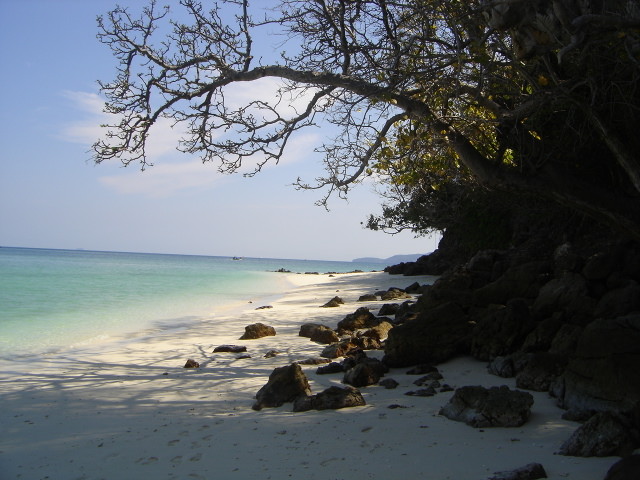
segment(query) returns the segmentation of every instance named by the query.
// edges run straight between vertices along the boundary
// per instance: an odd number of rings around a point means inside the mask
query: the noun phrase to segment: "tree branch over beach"
[[[119,63],[114,81],[100,84],[114,119],[105,136],[93,145],[95,161],[118,160],[125,165],[138,161],[144,169],[150,164],[145,149],[153,125],[163,117],[186,127],[187,134],[178,149],[216,163],[222,172],[237,172],[248,158],[258,158],[250,175],[258,172],[268,162],[278,162],[294,134],[305,128],[328,123],[338,128],[334,141],[317,147],[324,155],[325,175],[310,182],[298,178],[299,188],[324,188],[324,202],[331,194],[346,195],[350,187],[369,174],[390,178],[392,182],[410,184],[412,179],[394,177],[395,166],[409,155],[422,157],[414,176],[428,178],[434,165],[425,159],[446,157],[449,183],[463,178],[484,188],[541,196],[586,213],[640,240],[640,140],[636,131],[640,116],[640,9],[635,2],[613,1],[598,9],[578,0],[538,2],[507,1],[379,0],[281,0],[273,10],[254,10],[247,0],[227,0],[207,10],[197,0],[181,0],[179,14],[153,2],[137,16],[119,7],[99,19],[99,40],[109,46]],[[239,106],[224,94],[233,85],[255,82],[263,78],[279,78],[281,85],[273,102],[259,95]],[[257,55],[255,41],[276,30],[281,37],[283,53],[265,59]],[[290,99],[304,99],[304,108],[285,108]]]

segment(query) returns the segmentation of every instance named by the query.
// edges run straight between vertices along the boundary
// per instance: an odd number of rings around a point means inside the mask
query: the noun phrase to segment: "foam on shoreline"
[[[302,322],[318,322],[332,326],[360,306],[369,305],[374,310],[384,302],[357,303],[358,296],[393,286],[404,287],[417,280],[422,283],[432,279],[390,276],[381,272],[337,275],[286,275],[295,287],[272,303],[273,308],[256,310],[256,302],[192,323],[186,322],[177,329],[160,329],[130,340],[91,345],[69,352],[32,358],[0,360],[0,391],[3,401],[0,417],[3,433],[0,443],[0,470],[2,479],[100,479],[220,478],[231,479],[371,479],[418,478],[478,480],[490,477],[493,472],[516,468],[532,462],[542,463],[550,478],[601,480],[615,458],[578,458],[553,455],[579,424],[560,419],[561,412],[546,394],[531,392],[535,399],[530,422],[517,429],[475,429],[437,415],[452,393],[440,393],[430,398],[406,396],[416,378],[405,373],[407,369],[393,369],[388,375],[401,384],[391,391],[375,385],[361,389],[368,406],[332,411],[292,413],[290,403],[276,409],[252,410],[253,397],[274,368],[320,354],[322,346],[297,335]],[[463,357],[439,366],[447,384],[457,387],[468,385],[514,385],[514,381],[488,375],[484,364]],[[248,323],[264,322],[276,328],[277,336],[247,341],[238,340]],[[341,375],[315,375],[315,366],[303,366],[315,394],[332,385],[341,385]],[[239,359],[233,354],[211,353],[219,344],[245,344],[252,358]],[[337,294],[346,302],[339,308],[318,308]],[[200,362],[200,369],[182,369],[188,357]],[[283,353],[273,358],[262,358],[269,349]],[[407,407],[390,409],[389,404]]]

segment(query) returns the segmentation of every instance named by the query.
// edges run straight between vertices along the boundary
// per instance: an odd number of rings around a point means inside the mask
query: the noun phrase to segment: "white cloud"
[[[220,173],[210,164],[203,165],[199,160],[181,163],[159,164],[147,169],[143,172],[135,170],[122,174],[106,176],[100,178],[101,183],[121,194],[137,194],[156,198],[171,196],[181,191],[197,188],[210,188],[224,179],[224,175]]]

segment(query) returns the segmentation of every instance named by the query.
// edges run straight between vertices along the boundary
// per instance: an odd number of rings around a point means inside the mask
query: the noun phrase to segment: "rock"
[[[252,407],[255,410],[259,410],[265,407],[278,407],[288,402],[293,402],[297,397],[311,395],[310,387],[307,378],[299,365],[294,363],[288,366],[281,367],[274,369],[270,376],[268,382],[256,393],[256,401]]]
[[[399,299],[403,299],[412,298],[411,295],[400,289],[396,288],[391,288],[385,292],[381,293],[381,300],[386,301],[394,300]]]
[[[563,324],[553,338],[549,351],[551,353],[564,354],[562,355],[570,356],[575,352],[578,341],[582,333],[583,328],[579,326],[570,324]]]
[[[332,362],[327,365],[322,366],[320,367],[316,370],[316,374],[330,374],[344,372],[344,369],[342,364],[338,362]]]
[[[316,323],[303,323],[305,324],[301,325],[300,330],[298,335],[304,337],[310,338],[315,330],[324,327],[329,328],[324,325]]]
[[[344,319],[337,323],[337,331],[354,331],[360,329],[373,327],[379,325],[379,320],[371,313],[367,307],[360,307],[353,313],[346,315]]]
[[[378,382],[380,386],[382,386],[386,389],[394,389],[398,387],[399,383],[395,380],[391,378],[384,378]]]
[[[239,338],[242,340],[252,339],[256,339],[268,336],[272,336],[276,335],[276,331],[273,327],[266,325],[262,323],[255,323],[245,327],[245,333]]]
[[[196,361],[192,359],[188,359],[185,364],[183,368],[199,368],[200,366],[200,364]]]
[[[486,306],[492,304],[505,305],[509,299],[516,298],[522,298],[531,299],[536,297],[540,288],[546,280],[546,276],[550,270],[550,266],[549,262],[543,261],[534,261],[512,267],[494,281],[484,286],[477,289],[473,292],[473,304],[480,306]]]
[[[626,456],[631,454],[638,445],[638,432],[634,430],[628,419],[611,412],[600,412],[593,416],[589,420],[576,430],[572,436],[562,445],[558,453],[562,455],[584,457]]]
[[[396,315],[400,307],[400,304],[396,303],[391,303],[393,304],[383,304],[378,313],[379,316],[392,315]]]
[[[563,325],[561,318],[561,315],[555,315],[539,322],[533,331],[530,332],[523,343],[521,350],[525,352],[529,352],[548,351],[553,340],[557,333]]]
[[[362,387],[372,385],[378,383],[379,379],[384,375],[384,368],[379,361],[374,361],[374,359],[368,359],[367,361],[357,364],[345,372],[343,379],[343,383],[349,384],[355,387]]]
[[[602,251],[593,255],[586,260],[582,273],[587,280],[604,280],[616,270],[621,268],[620,262],[621,258],[621,250],[613,248],[607,251]]]
[[[431,364],[419,364],[414,367],[406,372],[407,375],[421,375],[431,373],[439,373],[438,368]]]
[[[596,300],[589,296],[589,287],[586,280],[582,275],[575,273],[567,273],[561,277],[552,279],[541,287],[533,305],[533,310],[539,318],[549,317],[556,312],[563,312],[567,318],[576,318],[581,321],[585,322],[593,318],[592,313],[596,304]]]
[[[599,301],[595,309],[594,314],[595,318],[613,318],[637,311],[640,311],[640,285],[634,281],[630,281],[626,286],[608,291],[602,297]]]
[[[315,409],[315,410],[338,409],[367,405],[360,392],[356,388],[348,387],[343,388],[336,386],[332,386],[321,392],[313,396],[299,397],[294,401],[293,412],[301,412]]]
[[[311,357],[306,359],[294,362],[300,365],[319,365],[329,363],[330,361],[329,359],[325,358],[313,357]]]
[[[337,296],[335,296],[335,297],[320,307],[323,308],[327,308],[338,307],[344,303],[343,299]]]
[[[487,361],[497,356],[502,356],[512,353],[520,347],[529,333],[534,329],[535,325],[529,313],[527,302],[523,299],[516,298],[508,301],[506,306],[490,308],[478,319],[472,333],[471,348],[471,354],[477,359]]]
[[[264,358],[271,358],[276,356],[282,353],[282,352],[275,350],[270,350],[265,353]]]
[[[414,391],[410,391],[405,393],[405,395],[409,396],[413,396],[428,397],[434,396],[438,393],[437,392],[433,387],[426,387],[428,388],[421,389]]]
[[[301,326],[299,336],[308,337],[312,341],[323,344],[329,344],[337,342],[341,339],[334,330],[324,325],[312,323],[306,323]]]
[[[498,356],[491,361],[488,366],[488,371],[490,374],[505,378],[509,378],[515,376],[515,368],[511,356],[504,357],[502,356]]]
[[[638,480],[640,477],[640,455],[636,454],[637,455],[631,455],[620,460],[613,465],[608,471],[604,480]]]
[[[388,332],[395,326],[391,323],[383,320],[380,324],[362,333],[362,336],[369,337],[378,340],[382,340],[388,337]]]
[[[358,301],[361,302],[377,301],[378,299],[378,297],[376,295],[372,294],[366,294],[359,297]]]
[[[458,305],[451,301],[427,311],[420,313],[416,319],[397,326],[390,330],[385,347],[385,360],[389,366],[397,367],[408,366],[423,363],[438,363],[443,362],[457,355],[468,352],[473,327],[469,322],[464,310]]]
[[[329,358],[329,359],[342,357],[346,355],[350,352],[360,348],[359,346],[352,341],[352,339],[348,339],[329,345],[323,349],[320,355],[325,358]]]
[[[422,386],[426,384],[433,384],[433,382],[437,382],[443,379],[443,376],[438,372],[433,372],[421,377],[413,382],[413,384],[418,386]],[[435,389],[436,388],[440,387],[439,383],[438,385],[434,385]]]
[[[418,282],[415,282],[410,285],[404,289],[405,292],[411,294],[416,294],[421,293],[423,288]]]
[[[228,345],[220,345],[213,350],[213,353],[223,352],[238,353],[244,352],[248,351],[246,346]]]
[[[274,307],[270,305],[264,305],[266,306],[261,306],[256,308],[255,310],[271,309]]]
[[[461,421],[476,428],[495,427],[519,427],[527,421],[530,415],[530,410],[534,401],[532,395],[526,392],[510,390],[507,386],[485,388],[481,386],[466,386],[457,389],[447,405],[440,410],[440,414],[452,420]]]
[[[543,392],[548,391],[553,382],[562,374],[567,364],[567,358],[563,355],[554,354],[546,352],[539,352],[532,355],[526,366],[516,377],[516,384],[517,388]]]
[[[234,358],[239,359],[247,359],[252,358],[250,354],[240,354],[242,355],[238,355]]]
[[[543,478],[548,478],[546,472],[541,464],[537,463],[531,463],[522,467],[509,471],[497,472],[488,480],[535,480]]]
[[[580,337],[574,354],[570,359],[562,378],[563,388],[560,393],[558,402],[560,406],[566,409],[604,411],[631,411],[640,401],[640,314],[637,313],[614,319],[599,319],[592,322],[585,328]]]

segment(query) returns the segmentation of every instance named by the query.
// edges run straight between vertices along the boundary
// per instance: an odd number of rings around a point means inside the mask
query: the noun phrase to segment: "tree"
[[[634,1],[586,2],[579,0],[471,0],[282,0],[267,16],[252,16],[248,0],[229,0],[207,12],[197,0],[180,0],[189,22],[170,20],[170,10],[151,3],[138,18],[118,7],[99,20],[99,40],[110,46],[119,63],[115,80],[100,85],[108,100],[106,110],[118,116],[105,138],[94,144],[95,161],[147,162],[145,147],[151,128],[162,117],[188,126],[188,135],[179,146],[182,151],[199,154],[204,161],[216,161],[222,171],[235,172],[246,158],[259,153],[263,159],[256,171],[267,161],[278,161],[295,132],[324,120],[341,128],[333,143],[318,147],[324,154],[326,175],[311,184],[298,179],[300,188],[325,188],[325,201],[331,193],[346,194],[351,185],[387,162],[387,172],[417,145],[423,158],[449,156],[448,182],[467,179],[484,188],[542,196],[584,212],[640,240],[640,184],[639,139],[636,131],[640,115],[640,9]],[[257,99],[238,107],[225,102],[225,88],[237,83],[254,81],[266,77],[281,78],[280,99],[290,95],[307,97],[306,108],[286,116],[276,104]],[[268,62],[254,55],[254,39],[261,30],[277,28],[282,33],[284,53]],[[413,176],[429,177],[433,165],[424,160]],[[236,12],[231,20],[225,16],[233,6]]]

